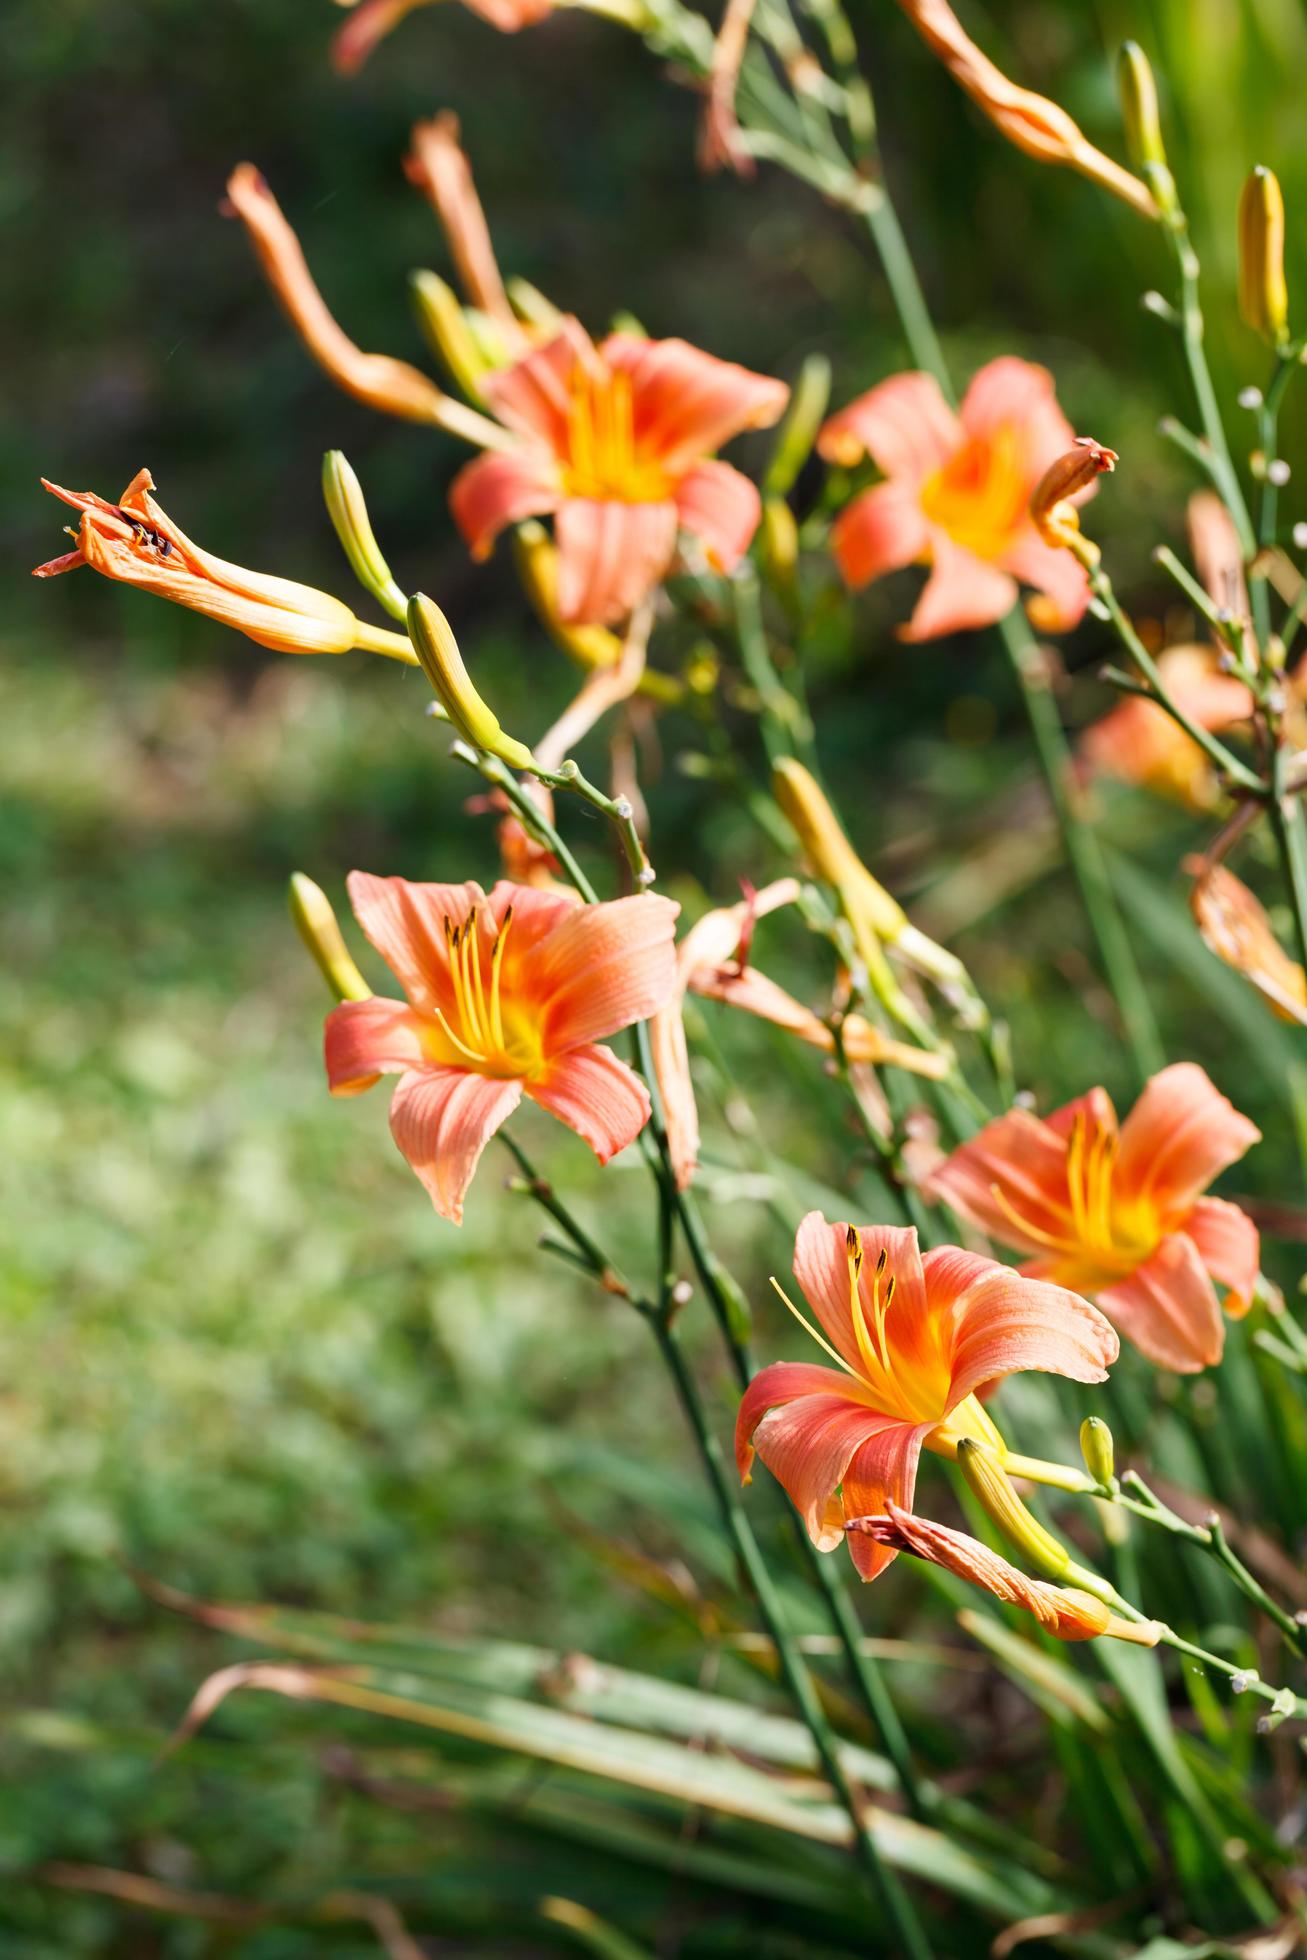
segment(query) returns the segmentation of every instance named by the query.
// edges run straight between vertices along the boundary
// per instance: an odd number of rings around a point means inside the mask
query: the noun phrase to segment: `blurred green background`
[[[92,1860],[221,1890],[311,1893],[375,1853],[376,1823],[343,1801],[311,1751],[288,1749],[233,1782],[199,1751],[156,1773],[149,1750],[229,1646],[144,1602],[126,1565],[206,1596],[255,1597],[532,1637],[694,1675],[682,1634],[604,1565],[577,1521],[662,1557],[701,1503],[639,1326],[533,1255],[536,1223],[503,1193],[492,1152],[458,1234],[431,1215],[387,1139],[384,1097],[332,1106],[319,1073],[320,987],[285,923],[285,877],[303,867],[336,894],[352,865],[416,876],[494,875],[493,846],[423,709],[425,683],[383,663],[284,660],[85,573],[36,587],[25,570],[60,549],[62,516],[36,476],[112,495],[145,463],[177,521],[217,553],[351,595],[316,491],[323,448],[349,453],[400,581],[440,597],[508,727],[538,734],[576,679],[532,627],[502,560],[472,568],[444,512],[455,446],[338,397],[284,326],[220,200],[227,169],[249,156],[269,175],[336,315],[361,345],[423,361],[404,276],[424,264],[448,274],[436,225],[399,170],[412,120],[456,108],[503,262],[599,330],[615,310],[786,378],[812,347],[832,355],[839,401],[905,363],[887,297],[857,228],[778,175],[704,182],[692,164],[699,102],[618,29],[572,16],[509,40],[453,6],[418,13],[352,83],[330,72],[326,0],[9,0],[0,149],[3,514],[12,575],[0,634],[0,1131],[0,1668],[5,1682],[0,1870],[25,1875],[43,1859]],[[1141,616],[1188,630],[1148,551],[1179,536],[1188,469],[1153,433],[1159,413],[1190,413],[1176,347],[1137,297],[1169,276],[1158,238],[1086,184],[1008,150],[931,62],[890,0],[862,0],[854,15],[881,110],[886,163],[956,370],[1009,350],[1049,363],[1071,420],[1123,454],[1093,516],[1119,584]],[[853,631],[824,634],[810,683],[823,757],[869,861],[955,941],[1016,1035],[1018,1073],[1042,1098],[1127,1079],[1064,877],[1034,869],[994,909],[971,852],[1002,868],[1041,816],[1019,704],[988,640],[903,649],[904,579],[858,603]],[[1227,401],[1264,363],[1233,311],[1233,207],[1248,164],[1274,164],[1293,214],[1307,206],[1307,159],[1298,136],[1307,18],[1293,0],[995,0],[965,17],[1010,70],[1061,99],[1108,150],[1121,153],[1109,54],[1128,30],[1159,62],[1172,155],[1210,272],[1211,351]],[[1143,796],[1105,791],[1101,810],[1172,1052],[1202,1059],[1269,1133],[1229,1188],[1298,1201],[1286,1036],[1192,941],[1177,862],[1202,830]],[[651,799],[661,884],[694,908],[771,869],[755,834],[674,765],[696,730],[671,718]],[[0,1896],[0,1950],[12,1956],[204,1954],[213,1936],[23,1881]],[[852,1200],[866,1171],[815,1067],[715,1018],[712,1031],[743,1069],[764,1060],[763,1142]],[[709,1071],[711,1221],[759,1300],[789,1254],[778,1217],[748,1199],[756,1143],[729,1130]],[[451,1879],[440,1931],[476,1946],[491,1885],[522,1906],[514,1951],[541,1951],[529,1907],[550,1866],[476,1880],[480,1839],[461,1823],[431,1857]],[[1102,710],[1103,629],[1088,619],[1068,647],[1070,722]],[[338,1930],[242,1937],[242,1955],[375,1951],[366,1935]],[[594,1205],[595,1171],[580,1144],[551,1133],[550,1164]],[[867,1609],[878,1628],[903,1611],[887,1585]],[[1237,451],[1252,443],[1251,418],[1230,407]],[[1292,1283],[1295,1251],[1280,1244],[1267,1261]],[[789,1339],[761,1304],[764,1348]],[[1291,215],[1291,276],[1307,274]]]

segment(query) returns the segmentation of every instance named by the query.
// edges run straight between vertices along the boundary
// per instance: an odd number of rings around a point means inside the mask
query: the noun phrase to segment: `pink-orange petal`
[[[1224,1097],[1199,1065],[1179,1062],[1153,1075],[1121,1127],[1120,1150],[1116,1174],[1118,1190],[1149,1197],[1164,1214],[1185,1211],[1215,1177],[1261,1139],[1259,1129]]]
[[[960,1146],[931,1173],[924,1186],[928,1196],[940,1200],[1002,1244],[1026,1251],[1043,1252],[1047,1236],[1065,1236],[1069,1227],[1066,1142],[1053,1127],[1025,1110],[1013,1110],[987,1124],[976,1136]],[[1018,1219],[1033,1228],[1024,1232]]]
[[[437,1067],[413,1071],[401,1077],[392,1100],[389,1119],[394,1140],[432,1199],[435,1209],[452,1223],[462,1223],[464,1198],[484,1148],[517,1105],[523,1092],[521,1081],[492,1078],[454,1068]]]
[[[427,1058],[423,1043],[421,1019],[409,1003],[380,995],[341,1003],[327,1015],[324,1031],[324,1057],[330,1092],[335,1095],[353,1095],[373,1085],[382,1073],[402,1073],[421,1066]]]
[[[1260,1238],[1257,1226],[1238,1206],[1220,1198],[1205,1197],[1198,1200],[1179,1228],[1194,1242],[1207,1272],[1228,1289],[1223,1305],[1226,1313],[1238,1317],[1248,1311],[1260,1271]]]
[[[962,631],[974,630],[996,623],[1010,611],[1018,598],[1018,587],[1011,575],[956,543],[947,533],[933,525],[928,528],[932,570],[908,623],[898,629],[898,637],[911,644]]]
[[[655,1013],[671,996],[676,984],[674,933],[678,904],[659,895],[636,895],[582,908],[563,921],[542,948],[538,969],[533,973],[533,988],[541,1008],[544,1050],[547,1054],[597,1041]]]
[[[846,468],[867,455],[888,478],[901,478],[909,487],[919,487],[946,464],[965,439],[961,424],[945,400],[936,380],[923,372],[908,372],[891,377],[846,406],[824,424],[816,442],[821,457]]]
[[[571,380],[578,363],[593,369],[599,360],[590,338],[577,320],[567,317],[554,338],[510,366],[485,375],[482,386],[485,397],[501,422],[515,432],[543,443],[557,458],[567,456],[569,416],[572,408]]]
[[[770,1410],[805,1396],[859,1402],[858,1392],[850,1377],[818,1364],[782,1362],[771,1364],[759,1370],[746,1387],[737,1414],[734,1443],[736,1462],[742,1480],[749,1478],[754,1457],[753,1436],[759,1424]]]
[[[560,505],[554,522],[558,555],[557,605],[560,617],[566,623],[615,624],[625,619],[659,584],[673,560],[678,522],[677,505],[672,501],[635,503],[568,498]]]
[[[605,1046],[591,1044],[550,1057],[524,1085],[527,1096],[561,1120],[588,1144],[603,1165],[637,1138],[651,1112],[648,1089],[632,1069]]]
[[[486,558],[502,530],[529,517],[551,514],[558,508],[562,494],[558,465],[544,448],[524,446],[520,449],[487,452],[463,466],[450,485],[449,498],[451,513],[474,558]]]
[[[831,530],[831,548],[845,582],[856,590],[923,557],[928,547],[929,532],[915,487],[892,481],[875,486],[854,498],[839,515]]]
[[[460,925],[474,908],[485,906],[485,893],[474,881],[458,885],[413,883],[400,877],[380,877],[354,870],[347,879],[347,887],[356,918],[367,938],[398,978],[412,1004],[428,1011],[449,1011],[453,1005],[444,922]]]
[[[1052,1373],[1083,1383],[1103,1382],[1119,1351],[1119,1341],[1107,1318],[1080,1295],[1045,1281],[1024,1277],[996,1263],[989,1272],[974,1271],[955,1308],[950,1407],[1011,1374],[1031,1371]],[[943,1248],[925,1257],[928,1284],[952,1284],[962,1277],[956,1248]]]
[[[773,1408],[757,1423],[752,1442],[761,1460],[781,1484],[802,1516],[810,1537],[823,1550],[832,1549],[844,1534],[831,1517],[830,1499],[849,1474],[851,1464],[864,1449],[886,1437],[881,1453],[892,1454],[894,1442],[908,1426],[838,1392],[803,1395]]]
[[[1031,526],[1023,526],[1003,554],[1002,566],[1022,583],[1033,588],[1042,597],[1031,606],[1032,616],[1041,632],[1067,632],[1078,624],[1088,604],[1089,594],[1087,575],[1070,552],[1048,546]]]
[[[1029,475],[1032,489],[1049,464],[1074,445],[1074,431],[1057,404],[1054,379],[1047,369],[1013,356],[1001,356],[978,370],[967,389],[958,416],[968,439],[992,439],[1005,429],[1015,438],[1022,462]]]
[[[1221,1360],[1224,1342],[1224,1324],[1215,1290],[1195,1242],[1181,1231],[1164,1239],[1150,1258],[1124,1279],[1098,1292],[1099,1303],[1122,1334],[1158,1366],[1180,1373],[1194,1373]]]
[[[674,493],[680,528],[698,539],[715,569],[727,573],[733,570],[749,547],[761,516],[761,500],[757,487],[735,467],[717,460],[705,460],[695,465],[680,480]]]
[[[911,1512],[921,1447],[931,1425],[890,1424],[862,1445],[850,1462],[843,1481],[842,1504],[844,1518],[883,1512],[890,1502]],[[874,1580],[897,1556],[894,1550],[859,1534],[849,1534],[847,1542],[853,1562],[864,1582]]]
[[[627,334],[613,334],[601,344],[600,353],[609,368],[630,375],[633,397],[634,430],[637,447],[658,459],[671,474],[685,469],[746,430],[771,426],[783,412],[790,392],[785,384],[709,354],[680,339],[648,340]]]
[[[859,1371],[866,1365],[853,1327],[846,1223],[831,1223],[816,1209],[803,1218],[796,1234],[793,1269],[803,1294],[832,1344],[850,1365]],[[916,1231],[911,1228],[866,1226],[858,1228],[862,1254],[861,1295],[870,1309],[873,1277],[882,1250],[886,1256],[885,1272],[895,1277],[895,1346],[909,1329],[920,1324],[925,1314],[925,1285]]]

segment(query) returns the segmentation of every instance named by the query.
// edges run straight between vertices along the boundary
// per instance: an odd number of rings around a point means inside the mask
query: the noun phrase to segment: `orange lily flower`
[[[1018,1274],[992,1260],[952,1246],[921,1253],[913,1229],[832,1224],[814,1210],[799,1225],[793,1261],[796,1278],[824,1331],[807,1328],[839,1368],[781,1362],[762,1369],[743,1394],[736,1427],[736,1456],[742,1478],[747,1482],[755,1450],[788,1492],[819,1550],[838,1546],[848,1520],[883,1512],[889,1499],[910,1511],[922,1446],[951,1457],[968,1434],[1005,1453],[1005,1443],[978,1397],[1014,1371],[1047,1370],[1084,1383],[1102,1382],[1119,1344],[1107,1320],[1075,1292]],[[854,1532],[847,1541],[862,1578],[872,1580],[892,1561],[896,1549]]]
[[[1144,787],[1179,802],[1198,813],[1209,811],[1220,801],[1220,786],[1214,770],[1204,753],[1165,709],[1138,696],[1129,696],[1086,729],[1079,739],[1080,751],[1093,771]],[[1170,647],[1158,657],[1157,667],[1170,697],[1193,724],[1214,732],[1250,718],[1255,706],[1250,689],[1234,676],[1220,672],[1214,651],[1195,644]]]
[[[381,41],[412,12],[435,0],[337,0],[337,4],[353,9],[350,19],[336,32],[332,44],[332,60],[339,73],[357,72]],[[553,0],[464,0],[465,5],[489,24],[503,32],[511,32],[540,21],[552,11]]]
[[[197,547],[154,501],[151,473],[144,469],[136,474],[116,505],[91,492],[75,493],[42,479],[44,488],[80,512],[76,549],[35,568],[34,577],[51,577],[86,564],[105,576],[154,593],[232,627],[264,647],[291,653],[341,653],[360,646],[416,665],[416,658],[406,637],[364,624],[340,601],[313,588],[231,564]]]
[[[464,1198],[483,1149],[525,1095],[576,1131],[604,1164],[637,1136],[651,1113],[646,1085],[600,1039],[655,1013],[674,983],[674,902],[648,894],[583,907],[574,895],[499,882],[487,896],[477,884],[420,884],[354,872],[347,883],[362,930],[399,979],[406,997],[345,1000],[327,1016],[324,1059],[331,1093],[350,1096],[372,1087],[382,1074],[400,1075],[391,1104],[391,1134],[444,1218],[461,1223]]]
[[[1038,589],[1030,613],[1040,630],[1066,630],[1078,621],[1089,598],[1085,573],[1072,557],[1041,540],[1029,513],[1030,496],[1050,464],[1075,443],[1072,431],[1056,402],[1053,379],[1045,369],[1014,357],[1000,357],[976,373],[957,414],[946,402],[936,380],[921,371],[897,374],[828,419],[817,440],[820,455],[846,468],[869,456],[887,480],[853,498],[832,527],[832,548],[847,584],[858,588],[917,561],[928,561],[932,570],[909,623],[898,630],[901,638],[914,642],[994,623],[1008,613],[1018,598],[1018,580]]]
[[[749,546],[762,508],[756,485],[710,453],[745,429],[768,426],[780,416],[789,394],[786,385],[708,355],[679,340],[653,341],[618,332],[596,347],[578,323],[569,317],[554,340],[484,379],[484,396],[516,441],[466,465],[451,487],[451,509],[475,557],[487,557],[500,531],[528,517],[553,514],[558,555],[557,607],[562,621],[609,624],[625,617],[656,587],[672,563],[679,529],[695,535],[718,570],[730,571]]]
[[[1147,1646],[1157,1645],[1158,1630],[1154,1622],[1127,1622],[1114,1615],[1105,1602],[1082,1590],[1032,1579],[972,1536],[914,1515],[890,1499],[886,1501],[884,1515],[848,1519],[845,1530],[868,1537],[877,1545],[936,1564],[1007,1603],[1031,1613],[1045,1631],[1064,1641],[1078,1641],[1109,1635]]]
[[[1256,1126],[1225,1099],[1198,1065],[1181,1062],[1154,1075],[1122,1125],[1104,1089],[1095,1088],[1045,1119],[1018,1108],[991,1122],[932,1172],[925,1189],[997,1240],[1035,1255],[1023,1272],[1091,1295],[1117,1328],[1157,1365],[1182,1373],[1196,1372],[1220,1360],[1225,1328],[1213,1281],[1226,1286],[1225,1310],[1236,1318],[1247,1311],[1260,1267],[1259,1235],[1253,1222],[1234,1203],[1202,1195],[1213,1178],[1261,1138]]]
[[[829,1024],[748,962],[748,943],[757,920],[797,899],[801,888],[797,878],[777,880],[732,907],[711,911],[698,920],[677,947],[677,988],[650,1023],[651,1050],[662,1102],[671,1159],[679,1188],[688,1188],[698,1167],[700,1130],[683,1020],[684,995],[692,993],[753,1013],[827,1053],[835,1053],[835,1039]],[[891,1039],[861,1015],[849,1014],[842,1020],[841,1033],[845,1056],[852,1064],[897,1066],[915,1074],[940,1077],[948,1072],[948,1057]]]

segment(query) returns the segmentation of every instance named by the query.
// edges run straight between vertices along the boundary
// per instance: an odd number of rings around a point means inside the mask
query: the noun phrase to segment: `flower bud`
[[[410,275],[410,288],[419,324],[429,344],[458,388],[472,400],[479,403],[482,399],[481,381],[489,365],[454,291],[446,282],[433,272],[422,270]]]
[[[1245,322],[1275,346],[1282,346],[1288,337],[1288,296],[1284,273],[1285,212],[1281,190],[1274,172],[1260,165],[1251,172],[1241,192],[1238,227],[1239,261],[1239,307]]]
[[[304,874],[296,872],[289,881],[289,902],[292,919],[337,1001],[369,999],[372,991],[347,950],[333,909],[323,890]]]
[[[783,498],[788,494],[812,451],[829,403],[831,380],[830,363],[824,355],[812,354],[805,359],[792,393],[788,409],[779,427],[772,453],[763,481],[764,495]]]
[[[327,509],[339,540],[360,585],[396,618],[405,618],[408,601],[392,575],[374,535],[359,478],[342,452],[330,449],[323,458],[323,491]]]
[[[973,1438],[965,1437],[958,1442],[957,1461],[968,1484],[990,1518],[1021,1553],[1024,1561],[1048,1579],[1062,1580],[1071,1569],[1070,1552],[1029,1513],[1009,1479],[996,1452]]]
[[[1174,180],[1168,166],[1162,137],[1154,76],[1146,55],[1136,42],[1128,41],[1121,48],[1118,66],[1118,77],[1128,149],[1132,160],[1141,171],[1161,209],[1170,216],[1178,209]]]
[[[879,939],[895,942],[908,922],[901,907],[862,864],[819,786],[808,770],[794,758],[780,758],[773,770],[773,792],[782,810],[794,828],[815,875],[838,890],[852,925],[855,908]]]
[[[792,607],[797,599],[796,573],[799,550],[798,526],[791,508],[781,495],[769,495],[764,498],[760,541],[762,559],[768,575],[780,598],[787,607]]]
[[[529,768],[534,760],[528,747],[503,732],[497,718],[472,685],[450,625],[438,607],[420,592],[409,601],[407,615],[409,636],[440,704],[444,707],[455,731],[473,746],[520,768]]]
[[[1114,1443],[1110,1427],[1100,1417],[1090,1416],[1082,1422],[1079,1433],[1082,1456],[1089,1474],[1102,1486],[1110,1487],[1114,1480]]]

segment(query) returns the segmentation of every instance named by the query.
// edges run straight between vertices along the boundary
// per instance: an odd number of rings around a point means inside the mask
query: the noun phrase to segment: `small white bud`
[[[1307,550],[1307,523],[1300,521],[1293,526],[1292,535],[1292,541],[1295,547],[1300,550]]]
[[[1258,409],[1263,406],[1264,398],[1262,392],[1258,387],[1250,385],[1242,389],[1237,396],[1238,405],[1242,408],[1250,411]]]
[[[1276,487],[1282,487],[1290,481],[1291,469],[1289,463],[1281,458],[1276,458],[1269,463],[1266,472],[1267,480]]]

